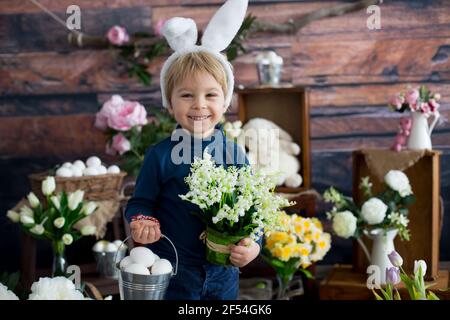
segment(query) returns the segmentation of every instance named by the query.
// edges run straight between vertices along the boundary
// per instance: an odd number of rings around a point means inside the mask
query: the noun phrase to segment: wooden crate
[[[308,92],[306,88],[302,87],[267,87],[263,86],[240,89],[235,90],[238,96],[239,119],[245,124],[249,119],[260,117],[272,121],[289,133],[293,138],[294,142],[300,146],[301,151],[298,157],[300,164],[300,174],[304,180],[302,184],[299,188],[278,187],[277,192],[294,193],[307,189],[311,187],[310,147],[310,133]]]
[[[403,258],[404,262],[403,268],[408,272],[412,272],[414,265],[414,260],[424,259],[428,265],[427,269],[426,280],[437,279],[439,267],[439,242],[441,229],[440,186],[440,177],[439,173],[440,159],[441,152],[437,151],[426,151],[425,155],[412,166],[404,171],[409,178],[416,199],[415,203],[409,206],[409,213],[411,237],[410,241],[401,241],[397,235],[394,245],[396,249]],[[360,182],[360,177],[369,176],[373,185],[373,192],[377,193],[383,188],[383,182],[377,180],[369,170],[362,150],[353,152],[353,195],[356,202],[361,203],[362,195],[358,187]],[[353,265],[355,271],[365,273],[368,263],[362,250],[355,240],[353,247]],[[371,245],[371,241],[363,239],[370,251]],[[385,152],[392,152],[389,149]]]

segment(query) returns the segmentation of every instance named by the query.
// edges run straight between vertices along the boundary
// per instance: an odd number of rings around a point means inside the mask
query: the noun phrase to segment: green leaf
[[[396,289],[395,288],[394,300],[401,300],[401,297],[398,290]]]
[[[432,291],[428,291],[427,298],[429,300],[440,300],[438,296],[433,293]]]
[[[383,301],[383,298],[378,294],[376,292],[373,288],[372,291],[376,299],[376,300],[380,300]]]

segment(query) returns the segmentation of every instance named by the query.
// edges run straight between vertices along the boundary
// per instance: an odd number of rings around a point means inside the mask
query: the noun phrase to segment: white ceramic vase
[[[372,248],[370,256],[370,265],[375,265],[379,267],[380,273],[380,284],[386,284],[386,268],[394,267],[393,266],[388,257],[388,254],[395,250],[394,244],[394,240],[398,232],[398,229],[393,229],[385,230],[380,228],[369,231],[370,232],[365,231],[364,234],[372,240]]]
[[[409,134],[407,145],[408,149],[415,150],[427,149],[432,150],[431,134],[439,118],[439,113],[432,114],[433,118],[434,118],[429,128],[428,123],[428,119],[423,113],[419,112],[412,112],[412,126],[410,136]]]

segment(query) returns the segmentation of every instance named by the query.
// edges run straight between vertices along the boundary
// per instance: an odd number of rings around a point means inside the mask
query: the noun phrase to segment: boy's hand
[[[258,243],[249,238],[244,238],[236,245],[231,245],[231,249],[230,260],[232,264],[238,267],[242,267],[246,265],[256,258],[260,252],[260,248]]]
[[[160,227],[158,223],[150,220],[138,220],[130,222],[131,234],[134,241],[143,244],[150,244],[155,242],[160,239],[161,235]]]

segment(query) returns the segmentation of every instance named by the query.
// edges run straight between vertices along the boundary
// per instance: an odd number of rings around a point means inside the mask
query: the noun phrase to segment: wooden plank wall
[[[315,22],[305,27],[296,35],[270,35],[262,33],[254,36],[246,44],[249,53],[238,58],[234,63],[237,84],[253,85],[258,81],[254,64],[255,56],[262,50],[274,50],[284,58],[283,81],[309,86],[311,90],[311,119],[313,184],[321,192],[327,185],[334,185],[349,193],[351,189],[351,150],[364,147],[387,147],[392,143],[399,116],[387,111],[386,102],[390,96],[408,84],[425,84],[443,95],[442,117],[450,117],[450,1],[436,0],[405,1],[386,1],[381,6],[381,30],[369,30],[365,24],[369,15],[363,11]],[[110,50],[76,49],[67,45],[67,31],[28,0],[3,0],[0,4],[0,182],[0,252],[11,258],[0,264],[0,268],[17,269],[19,256],[18,231],[13,225],[7,223],[4,214],[29,188],[26,174],[50,167],[65,160],[71,161],[95,154],[103,156],[105,137],[93,127],[93,115],[111,94],[120,94],[129,99],[137,99],[146,105],[160,106],[160,96],[157,75],[149,88],[128,77],[124,70],[114,62],[113,54]],[[125,25],[130,32],[150,30],[159,20],[178,15],[193,18],[202,30],[223,1],[187,0],[39,0],[42,4],[65,21],[67,5],[76,4],[81,8],[83,33],[102,35],[114,24]],[[294,16],[341,3],[346,1],[276,1],[259,0],[250,2],[249,12],[269,22],[283,22]],[[442,167],[442,193],[447,208],[450,208],[450,125],[446,122],[437,127],[433,135],[435,149],[443,150]],[[349,243],[336,239],[334,253],[329,262],[350,262]],[[442,241],[441,254],[443,259],[450,260],[450,241],[447,234]],[[153,74],[158,75],[163,60],[161,57],[148,66]],[[444,218],[444,235],[450,232],[450,223]],[[229,115],[230,120],[236,116],[237,109],[232,108]]]

